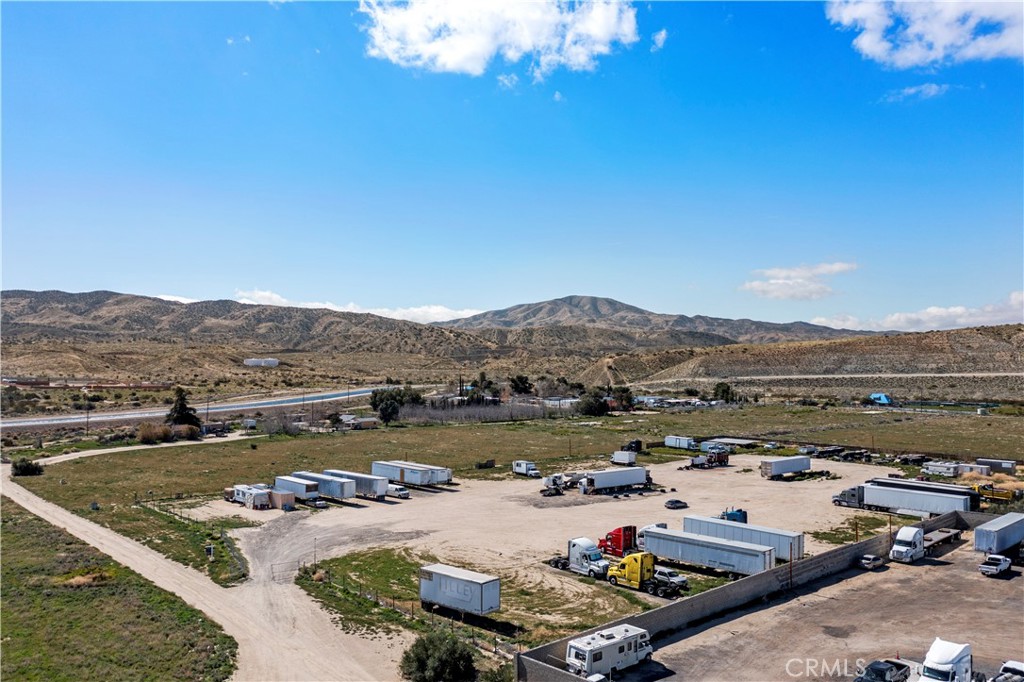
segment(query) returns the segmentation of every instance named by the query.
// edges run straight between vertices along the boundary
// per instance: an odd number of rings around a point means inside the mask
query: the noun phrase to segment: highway
[[[387,386],[376,386],[365,388],[331,392],[313,393],[300,396],[218,403],[210,403],[208,409],[205,404],[191,404],[201,417],[207,414],[245,412],[294,405],[305,405],[309,403],[320,403],[369,396],[373,391]],[[95,412],[76,414],[68,414],[49,417],[29,417],[4,419],[0,420],[0,428],[18,427],[65,426],[84,424],[98,424],[104,422],[159,418],[165,417],[168,411],[167,407],[149,409],[108,412]]]

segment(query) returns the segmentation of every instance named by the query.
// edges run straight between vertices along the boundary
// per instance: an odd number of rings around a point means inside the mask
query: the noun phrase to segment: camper
[[[618,672],[643,660],[650,660],[653,651],[647,631],[630,625],[621,625],[571,640],[567,645],[566,654],[566,666],[570,672],[589,678],[593,675],[606,675],[614,671]]]

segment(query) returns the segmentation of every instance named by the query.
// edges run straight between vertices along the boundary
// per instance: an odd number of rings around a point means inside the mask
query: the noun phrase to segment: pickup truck
[[[990,682],[1024,682],[1024,662],[1016,661],[1005,661],[998,672],[994,677],[990,678]]]
[[[884,659],[874,661],[867,665],[861,675],[856,678],[854,682],[905,682],[910,679],[912,668],[908,663],[895,659]]]
[[[992,577],[1000,575],[1009,570],[1011,566],[1011,562],[1009,558],[1001,555],[988,555],[983,563],[979,565],[979,571],[984,575]]]

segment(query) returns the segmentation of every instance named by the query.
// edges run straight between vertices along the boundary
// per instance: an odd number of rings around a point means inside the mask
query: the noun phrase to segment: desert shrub
[[[138,427],[137,436],[140,443],[150,445],[162,442],[169,442],[173,436],[171,429],[165,425],[160,425],[149,423],[143,423]]]
[[[27,458],[23,457],[14,462],[12,466],[12,476],[35,476],[43,474],[43,466]]]
[[[200,430],[197,426],[180,424],[172,427],[173,440],[200,440]]]

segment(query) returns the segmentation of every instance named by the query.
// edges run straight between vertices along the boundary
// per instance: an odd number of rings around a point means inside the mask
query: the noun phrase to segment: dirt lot
[[[454,488],[434,492],[414,491],[410,500],[378,502],[359,500],[321,512],[245,512],[247,518],[268,520],[262,527],[234,531],[253,565],[312,559],[315,538],[319,558],[338,556],[354,549],[394,543],[430,551],[443,560],[471,565],[497,572],[535,564],[564,549],[567,539],[584,535],[596,540],[615,527],[663,522],[680,529],[685,514],[716,515],[727,507],[742,507],[750,512],[750,523],[805,532],[833,528],[854,514],[854,510],[831,505],[831,496],[841,489],[894,470],[883,467],[812,460],[814,469],[827,469],[843,477],[839,480],[767,481],[756,471],[760,456],[734,455],[731,466],[716,469],[680,471],[676,462],[650,467],[655,482],[677,492],[634,494],[629,497],[581,496],[573,490],[562,497],[542,498],[538,480],[466,481]],[[239,514],[240,507],[219,501],[189,513],[194,515]],[[663,507],[668,498],[684,499],[690,505],[688,510],[670,511]],[[806,537],[806,551],[816,553],[832,547]]]
[[[976,570],[981,557],[973,551],[973,534],[966,533],[962,542],[944,553],[909,566],[895,563],[871,573],[851,570],[834,579],[812,584],[788,599],[713,622],[670,641],[657,643],[654,661],[619,679],[637,682],[673,677],[684,680],[773,681],[811,679],[854,679],[856,666],[879,658],[900,656],[920,662],[935,637],[972,644],[975,669],[991,675],[1005,659],[1024,659],[1024,576],[1017,566],[1009,577],[987,579]]]

